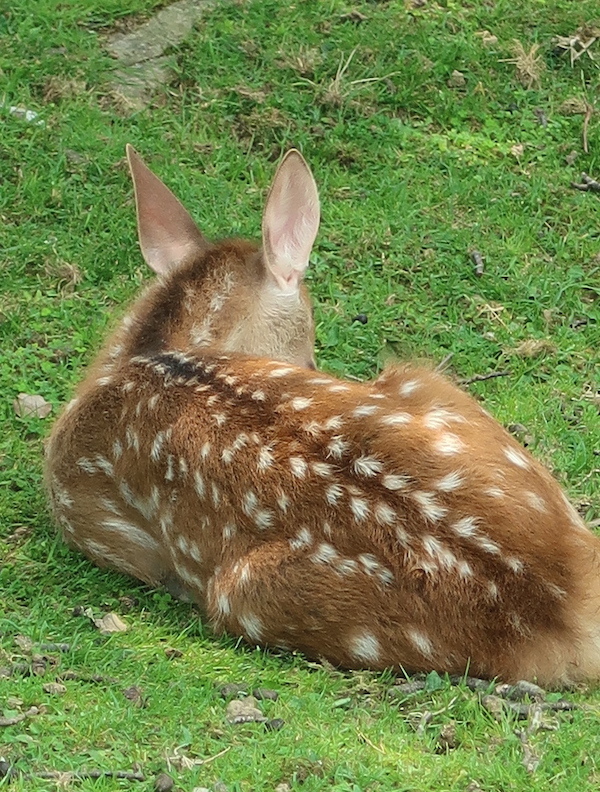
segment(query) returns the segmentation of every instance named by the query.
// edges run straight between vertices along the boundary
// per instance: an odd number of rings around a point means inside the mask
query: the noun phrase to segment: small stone
[[[284,720],[280,718],[274,718],[276,719],[271,719],[265,722],[265,729],[268,731],[278,731],[282,729],[285,724]]]
[[[15,644],[24,652],[30,652],[33,646],[33,640],[27,636],[23,635],[16,635],[14,639]]]
[[[155,779],[154,784],[154,788],[155,792],[171,792],[174,787],[174,780],[170,776],[165,773],[160,773]]]
[[[123,691],[123,695],[136,706],[140,708],[144,707],[146,703],[142,688],[137,686],[133,685]]]
[[[498,685],[495,689],[496,694],[504,698],[514,701],[522,701],[526,698],[539,702],[545,700],[546,696],[546,691],[538,685],[525,680],[521,680],[513,685],[504,684]]]
[[[267,700],[278,701],[279,695],[277,691],[270,689],[262,688],[258,688],[253,691],[253,695],[256,699],[261,700]]]
[[[502,721],[505,710],[505,706],[503,701],[500,697],[493,695],[487,695],[482,698],[482,706],[498,721]]]
[[[464,74],[458,70],[454,70],[448,80],[448,86],[454,88],[463,88],[466,84],[466,80]]]
[[[228,792],[228,788],[226,784],[221,781],[216,781],[212,788],[212,792]]]
[[[277,785],[274,792],[291,792],[291,788],[289,784],[284,782]]]
[[[43,684],[43,689],[47,694],[52,695],[64,695],[67,690],[66,686],[62,684],[54,682]]]
[[[92,619],[95,625],[101,633],[106,635],[114,633],[123,632],[128,629],[128,625],[122,621],[118,615],[114,613],[108,613],[99,619]]]
[[[438,737],[436,749],[438,753],[445,753],[456,748],[458,744],[456,734],[456,725],[453,721],[443,726]]]
[[[166,657],[170,660],[182,657],[183,653],[181,650],[173,648],[165,648],[164,652]]]
[[[368,324],[368,317],[365,313],[360,313],[353,317],[351,321],[360,323],[364,325]]]
[[[242,683],[229,683],[224,685],[219,688],[219,693],[221,697],[225,699],[235,697],[241,694],[246,696],[248,693],[248,687]]]
[[[226,710],[226,717],[229,723],[237,725],[252,722],[260,722],[264,723],[267,719],[257,707],[257,701],[253,696],[249,696],[243,699],[234,699],[228,703]]]

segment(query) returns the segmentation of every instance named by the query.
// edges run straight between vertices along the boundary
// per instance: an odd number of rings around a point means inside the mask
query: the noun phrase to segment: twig
[[[588,102],[586,102],[586,110],[584,119],[583,124],[582,137],[584,153],[589,154],[588,145],[588,129],[589,123],[593,113],[593,106]]]
[[[378,746],[371,741],[366,735],[359,731],[357,734],[358,737],[375,750],[384,755],[386,753],[384,749]]]
[[[455,354],[451,352],[444,357],[436,367],[435,370],[439,372],[443,372],[446,369],[449,362]]]
[[[484,262],[482,254],[477,250],[473,250],[470,252],[470,256],[475,266],[475,276],[481,277],[484,273]]]
[[[573,188],[582,191],[600,192],[600,182],[597,181],[588,176],[589,175],[582,171],[581,178],[582,183],[571,182],[570,185]]]
[[[103,771],[99,770],[81,771],[43,771],[27,773],[22,771],[18,768],[4,761],[0,761],[0,778],[5,778],[12,779],[16,778],[31,779],[36,778],[56,780],[60,781],[81,780],[96,780],[102,778],[114,778],[123,780],[140,781],[142,782],[146,780],[144,774],[139,771],[134,772],[130,771]]]
[[[139,772],[123,771],[111,771],[92,770],[88,771],[47,771],[31,774],[31,776],[46,779],[61,779],[66,778],[71,779],[84,780],[106,778],[112,778],[135,781],[145,781],[146,779],[143,773]]]
[[[499,377],[510,376],[512,372],[507,370],[501,371],[490,372],[486,374],[476,374],[470,377],[458,379],[458,384],[463,385],[468,385],[473,383],[487,380]]]

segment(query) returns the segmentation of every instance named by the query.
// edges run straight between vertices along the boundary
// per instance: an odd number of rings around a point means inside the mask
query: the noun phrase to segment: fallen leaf
[[[512,353],[520,357],[527,358],[533,358],[545,354],[554,354],[556,351],[556,345],[551,341],[547,339],[527,339],[511,350]]]
[[[260,722],[264,723],[267,719],[257,707],[257,699],[253,696],[249,696],[243,699],[235,699],[229,702],[226,709],[226,718],[232,724],[241,724],[251,722]]]
[[[474,34],[481,39],[483,46],[492,46],[498,43],[498,38],[487,30],[478,31]]]
[[[33,395],[20,393],[14,401],[13,406],[15,413],[20,417],[28,417],[33,416],[41,418],[47,417],[52,412],[52,405],[48,402],[40,395]]]
[[[512,146],[510,150],[512,155],[516,157],[516,158],[520,158],[523,155],[524,151],[524,145],[522,144],[516,144]]]
[[[54,682],[43,684],[43,689],[47,694],[52,695],[64,695],[67,690],[66,686],[62,684]]]
[[[117,614],[113,613],[108,613],[99,619],[94,618],[93,620],[94,624],[102,634],[109,634],[123,632],[128,629],[128,625],[121,620]]]

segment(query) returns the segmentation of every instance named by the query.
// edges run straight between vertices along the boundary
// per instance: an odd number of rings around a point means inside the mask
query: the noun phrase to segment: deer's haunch
[[[55,425],[48,447],[46,475],[53,511],[67,541],[100,565],[107,565],[196,602],[217,630],[227,630],[253,643],[290,647],[346,667],[421,669],[538,680],[547,685],[600,676],[600,541],[588,530],[551,475],[508,435],[475,401],[436,373],[409,367],[390,368],[371,384],[348,382],[314,371],[312,313],[302,278],[319,223],[319,202],[312,175],[298,152],[289,152],[277,171],[264,211],[262,247],[238,240],[208,243],[175,197],[128,148],[136,193],[140,242],[146,260],[160,277],[134,304]]]

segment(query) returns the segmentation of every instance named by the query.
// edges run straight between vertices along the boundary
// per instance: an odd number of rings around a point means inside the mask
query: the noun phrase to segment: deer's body
[[[372,384],[346,382],[308,369],[312,356],[310,313],[299,284],[260,275],[261,268],[277,269],[295,243],[307,260],[303,236],[315,238],[304,209],[300,221],[274,215],[272,201],[295,203],[281,189],[281,177],[302,182],[302,196],[311,195],[305,170],[288,172],[280,167],[266,211],[263,251],[239,241],[197,245],[170,268],[137,302],[57,423],[48,447],[47,479],[53,507],[67,541],[93,559],[197,602],[215,628],[244,636],[249,642],[293,648],[345,667],[428,669],[514,679],[526,677],[553,684],[600,676],[600,541],[587,529],[550,474],[513,440],[474,400],[440,376],[423,369],[391,368]],[[147,259],[160,243],[144,227],[143,180],[160,190],[134,158],[141,240]],[[253,304],[244,304],[239,296],[256,270],[266,285]],[[255,334],[237,325],[240,313],[262,328]],[[298,316],[289,327],[276,313],[290,310]]]

